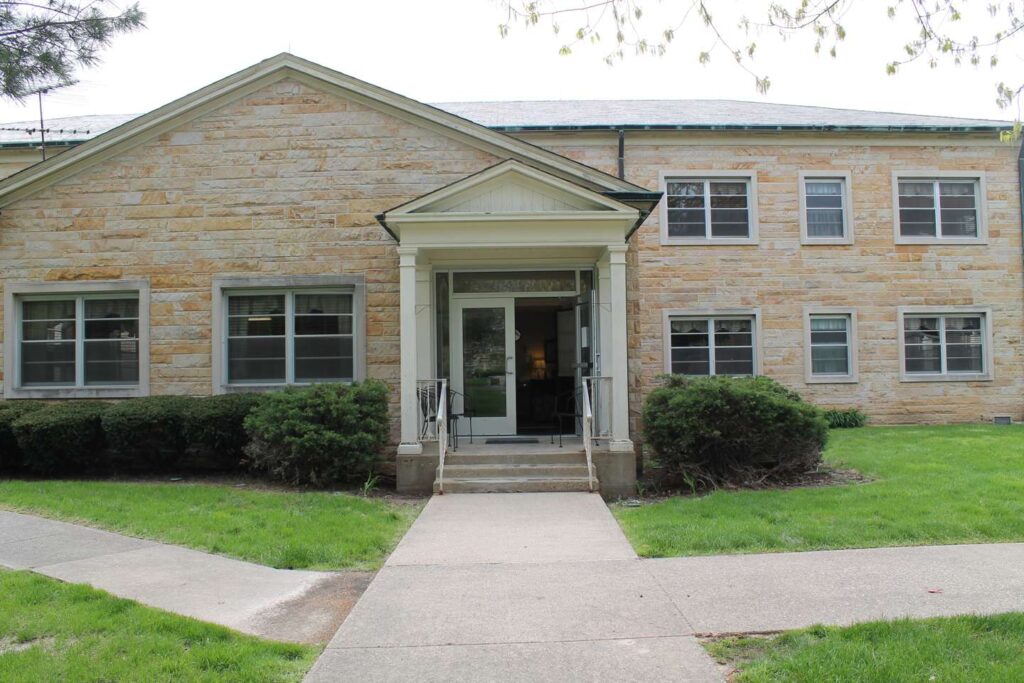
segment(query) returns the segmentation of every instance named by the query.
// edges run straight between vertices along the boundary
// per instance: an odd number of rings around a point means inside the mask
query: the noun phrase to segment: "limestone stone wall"
[[[625,178],[642,186],[658,189],[659,171],[744,169],[756,174],[760,241],[754,246],[661,246],[658,214],[652,215],[633,238],[629,255],[629,335],[631,406],[635,427],[643,397],[664,370],[663,309],[761,308],[763,371],[824,406],[859,406],[877,423],[986,421],[999,414],[1024,420],[1024,283],[1016,147],[991,138],[808,136],[628,133],[625,150]],[[981,382],[900,382],[898,353],[897,306],[990,306],[992,310],[994,380]],[[896,245],[894,240],[892,174],[899,170],[984,171],[987,187],[988,244],[967,246]],[[807,304],[855,308],[858,319],[859,382],[855,384],[806,384],[803,309]],[[848,246],[800,245],[798,171],[825,170],[851,173],[855,244]],[[607,134],[570,137],[533,134],[525,139],[610,173],[617,172],[617,138]]]
[[[394,242],[377,223],[373,215],[490,166],[499,160],[470,146],[361,105],[285,79],[3,208],[0,214],[0,276],[1,280],[46,282],[146,278],[151,282],[151,394],[209,394],[211,390],[211,301],[213,277],[359,274],[365,276],[367,287],[367,376],[397,384],[399,373],[399,329],[398,262]]]

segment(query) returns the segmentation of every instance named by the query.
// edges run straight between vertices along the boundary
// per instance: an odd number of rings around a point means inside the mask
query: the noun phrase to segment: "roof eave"
[[[488,126],[493,130],[504,133],[548,132],[629,131],[669,131],[714,132],[744,131],[755,132],[796,132],[923,133],[927,134],[942,133],[996,133],[1006,130],[1008,126],[993,125],[977,126],[868,126],[761,124],[585,124],[581,125],[496,125]]]

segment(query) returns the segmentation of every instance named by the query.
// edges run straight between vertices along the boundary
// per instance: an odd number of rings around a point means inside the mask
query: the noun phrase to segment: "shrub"
[[[828,409],[823,412],[830,428],[857,428],[865,426],[868,417],[865,414],[854,408],[848,409]]]
[[[96,402],[70,402],[48,405],[38,410],[27,412],[13,422],[12,429],[21,452],[25,468],[35,474],[54,475],[99,469],[107,465],[104,452],[105,444],[101,421],[108,404]]]
[[[244,419],[260,399],[260,395],[252,393],[236,393],[192,399],[184,409],[184,434],[188,447],[186,462],[190,468],[224,471],[238,469],[242,464],[247,436],[244,426]]]
[[[182,417],[185,407],[191,399],[181,396],[153,396],[128,400],[111,405],[105,412],[102,419],[103,430],[110,450],[110,463],[116,469],[134,472],[149,472],[165,470],[178,464],[185,447]]]
[[[667,379],[666,385],[651,392],[644,406],[645,437],[662,464],[694,484],[713,486],[728,484],[748,485],[782,480],[813,470],[820,462],[827,435],[827,423],[820,409],[805,402],[795,393],[766,377],[748,378],[713,377],[692,379],[675,376]]]
[[[335,482],[365,479],[371,471],[388,436],[387,389],[383,383],[371,381],[355,385],[325,384],[304,388],[292,388],[264,395],[245,420],[245,428],[251,440],[245,449],[251,468],[290,483],[322,485]]]
[[[0,405],[0,471],[16,469],[22,465],[22,454],[13,433],[12,423],[26,413],[41,409],[45,404],[35,401],[2,401]]]

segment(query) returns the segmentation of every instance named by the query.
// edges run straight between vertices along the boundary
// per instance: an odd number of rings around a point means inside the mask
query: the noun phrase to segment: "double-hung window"
[[[973,310],[960,312],[954,311],[938,313],[916,310],[907,310],[900,313],[903,371],[903,379],[925,378],[954,379],[988,379],[990,375],[989,347],[991,338],[988,313]]]
[[[829,174],[816,172],[801,172],[799,176],[800,188],[800,205],[801,239],[804,244],[851,244],[853,240],[852,236],[850,196],[850,173]]]
[[[981,177],[926,177],[898,176],[896,180],[897,224],[897,241],[904,243],[969,243],[983,241],[985,237],[984,216],[984,187]]]
[[[805,312],[806,327],[807,381],[812,383],[831,382],[855,382],[857,375],[856,362],[856,341],[853,312],[848,310],[826,310],[815,309]]]
[[[327,382],[349,382],[355,380],[355,318],[354,295],[351,291],[290,289],[286,290],[246,291],[226,292],[226,380],[229,385],[255,385]]]
[[[54,396],[69,395],[96,390],[96,396],[139,388],[144,343],[141,336],[139,291],[105,291],[93,293],[14,294],[17,339],[12,345],[15,356],[14,391],[41,392],[50,391]]]
[[[756,367],[755,326],[755,316],[676,317],[671,315],[668,319],[668,346],[667,371],[676,374],[701,376],[718,375],[754,375]]]
[[[752,176],[729,176],[720,177],[690,177],[668,176],[664,178],[665,200],[664,223],[662,238],[663,243],[752,243],[756,241],[757,231],[755,211],[755,186]]]

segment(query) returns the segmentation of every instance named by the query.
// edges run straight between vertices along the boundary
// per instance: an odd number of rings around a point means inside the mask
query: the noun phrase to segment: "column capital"
[[[416,247],[404,247],[400,246],[396,248],[400,258],[400,267],[409,267],[416,266],[417,262],[417,256],[420,250]]]
[[[608,245],[606,249],[608,261],[613,264],[624,264],[626,261],[626,254],[628,250],[628,245]]]

